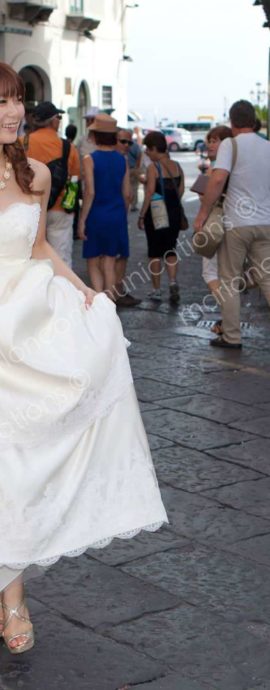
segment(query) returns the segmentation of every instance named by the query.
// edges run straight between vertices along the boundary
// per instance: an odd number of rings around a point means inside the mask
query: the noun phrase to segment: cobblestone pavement
[[[146,267],[144,235],[135,229],[136,214],[132,214],[130,233],[133,251],[129,271],[139,271],[132,279],[143,301],[138,308],[119,311],[126,336],[131,340],[130,355],[137,391],[170,524],[156,534],[145,533],[127,542],[117,541],[104,550],[88,552],[80,558],[61,561],[42,578],[28,583],[29,601],[37,638],[35,649],[21,657],[12,657],[2,646],[0,652],[0,690],[140,690],[270,690],[270,428],[269,424],[270,396],[269,316],[263,298],[255,291],[243,296],[243,352],[213,351],[209,346],[209,325],[218,315],[202,307],[205,290],[200,277],[200,259],[183,255],[180,263],[181,307],[173,308],[168,305],[164,278],[164,301],[159,305],[151,304],[147,297],[149,283],[141,268]],[[83,276],[85,268],[80,259],[80,245],[77,241],[75,249],[75,267]],[[194,214],[196,206],[191,199],[187,203],[187,213]]]

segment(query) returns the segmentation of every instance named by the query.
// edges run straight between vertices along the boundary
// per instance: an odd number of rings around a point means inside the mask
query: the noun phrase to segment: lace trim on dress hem
[[[16,444],[25,448],[38,446],[44,442],[48,443],[63,437],[64,434],[83,432],[97,421],[108,415],[118,401],[127,395],[133,382],[132,374],[125,348],[113,361],[108,376],[99,390],[93,390],[91,384],[85,388],[75,406],[65,413],[58,416],[55,421],[49,417],[49,410],[47,410],[48,415],[47,424],[45,422],[45,414],[41,424],[39,418],[35,425],[33,420],[23,419],[19,426],[10,424],[11,430],[10,437],[4,438],[0,436],[0,448],[4,449]]]
[[[5,564],[1,564],[0,567],[6,567],[15,570],[23,570],[30,566],[37,566],[48,567],[53,565],[63,557],[77,557],[81,555],[90,548],[95,549],[105,548],[107,546],[116,538],[123,539],[129,539],[135,537],[142,531],[154,532],[161,528],[165,521],[166,520],[164,520],[126,532],[114,535],[110,537],[102,539],[98,541],[68,552],[66,552],[48,559],[43,559],[32,562],[28,562]]]

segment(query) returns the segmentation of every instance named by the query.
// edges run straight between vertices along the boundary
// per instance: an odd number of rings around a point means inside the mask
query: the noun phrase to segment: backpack
[[[51,173],[51,190],[49,199],[48,204],[48,209],[52,208],[56,201],[59,195],[63,190],[66,184],[68,176],[68,158],[70,150],[70,143],[66,139],[62,139],[63,145],[62,153],[62,157],[54,160],[50,161],[47,165]]]

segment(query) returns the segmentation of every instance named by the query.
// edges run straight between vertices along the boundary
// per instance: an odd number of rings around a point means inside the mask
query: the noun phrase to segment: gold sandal
[[[21,632],[6,638],[5,639],[4,631],[7,627],[12,618],[15,617],[19,620],[27,623],[31,622],[29,618],[21,614],[20,610],[24,604],[24,599],[17,607],[11,608],[2,601],[2,606],[3,610],[8,612],[8,616],[4,623],[3,628],[2,635],[5,643],[7,647],[11,654],[19,654],[29,650],[34,646],[34,638],[33,625],[31,630],[25,632]],[[25,641],[18,645],[14,647],[10,646],[10,643],[21,637],[25,638]]]

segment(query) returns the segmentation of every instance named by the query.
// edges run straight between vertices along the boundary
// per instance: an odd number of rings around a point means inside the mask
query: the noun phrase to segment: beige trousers
[[[218,260],[219,274],[221,285],[219,291],[219,301],[221,306],[224,338],[229,343],[240,343],[241,339],[240,326],[240,294],[246,289],[246,282],[243,276],[243,266],[244,260],[248,255],[251,266],[248,271],[250,276],[254,277],[270,306],[270,225],[268,226],[245,226],[226,231],[225,236],[218,250]]]
[[[74,213],[69,214],[61,211],[56,211],[50,210],[47,214],[47,240],[55,250],[62,260],[71,268],[72,266],[73,231],[73,227]]]

